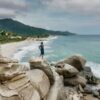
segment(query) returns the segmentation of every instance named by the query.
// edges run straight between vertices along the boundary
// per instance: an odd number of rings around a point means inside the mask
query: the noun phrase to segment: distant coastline
[[[71,35],[75,35],[77,34],[67,31],[61,31],[49,30],[41,28],[34,27],[32,26],[26,25],[18,21],[11,19],[0,19],[0,29],[7,30],[5,31],[16,33],[18,35],[24,36],[28,36],[39,37],[37,36],[42,37],[48,37],[50,35],[65,35],[63,36],[67,35],[65,36]]]

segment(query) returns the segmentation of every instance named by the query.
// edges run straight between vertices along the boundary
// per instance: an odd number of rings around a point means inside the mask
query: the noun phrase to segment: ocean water
[[[100,36],[98,35],[94,35],[90,36],[86,35],[82,36],[81,35],[78,35],[74,36],[60,36],[49,38],[48,41],[44,41],[45,53],[45,58],[50,62],[56,62],[60,60],[68,57],[75,54],[81,54],[87,59],[87,63],[86,65],[91,67],[92,70],[95,75],[96,76],[100,78]],[[39,53],[39,49],[38,47],[40,43],[41,42],[34,42],[36,43],[32,43],[25,47],[21,48],[14,54],[14,58],[16,58],[20,60],[22,62],[27,62],[32,58],[38,57],[40,52]]]

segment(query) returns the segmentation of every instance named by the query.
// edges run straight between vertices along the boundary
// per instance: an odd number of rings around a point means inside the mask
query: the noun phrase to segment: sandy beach
[[[23,40],[25,41],[16,42],[3,44],[1,46],[1,54],[4,56],[8,57],[12,57],[13,55],[18,49],[28,45],[30,42],[35,42],[31,40]]]
[[[38,41],[46,41],[52,38],[51,36],[48,38],[33,38],[35,39],[31,38],[27,38],[26,40],[18,42],[7,43],[5,44],[1,44],[0,53],[1,54],[4,56],[8,57],[12,57],[14,53],[16,53],[18,50],[19,49],[23,47],[27,46],[31,43],[33,43],[33,46],[35,42]]]

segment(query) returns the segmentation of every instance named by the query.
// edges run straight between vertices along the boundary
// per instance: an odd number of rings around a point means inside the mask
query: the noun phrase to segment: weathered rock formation
[[[80,71],[83,70],[86,62],[86,59],[81,55],[76,55],[72,56],[61,61],[56,64],[56,65],[65,63],[73,66]]]
[[[63,97],[63,99],[57,99],[60,100],[90,100],[89,98],[91,98],[91,100],[99,100],[97,99],[100,98],[100,95],[98,91],[96,90],[92,90],[91,86],[88,85],[90,84],[95,85],[97,84],[97,80],[94,76],[90,68],[91,67],[85,67],[85,65],[86,61],[84,57],[79,55],[76,55],[72,56],[64,60],[60,61],[56,64],[55,63],[56,72],[60,75],[62,75],[64,79],[63,78],[64,86],[69,88],[69,90],[72,89],[70,90],[74,89],[72,90],[76,92],[68,91],[66,92],[64,89],[60,91],[61,93],[61,97]]]
[[[36,60],[31,60],[30,63],[30,68],[33,69],[39,69],[45,72],[48,77],[50,81],[50,84],[53,85],[55,80],[54,81],[54,76],[49,64],[44,60],[40,59],[34,59]]]
[[[39,100],[44,99],[47,95],[49,91],[50,87],[50,84],[48,76],[44,73],[44,71],[37,69],[31,70],[31,71],[27,69],[27,66],[22,65],[17,62],[5,57],[1,57],[0,59],[0,61],[1,59],[0,64],[3,64],[1,65],[0,66],[0,100]],[[9,65],[10,62],[10,66],[6,66]],[[4,64],[4,66],[2,65]]]
[[[76,55],[69,58],[59,62],[56,64],[50,65],[47,61],[40,59],[35,59],[30,61],[30,68],[26,65],[20,64],[17,60],[13,60],[2,56],[0,56],[0,100],[99,100],[100,98],[100,91],[98,90],[93,90],[89,84],[96,85],[94,76],[90,68],[86,67],[85,66],[86,61],[83,56],[78,55]]]
[[[59,74],[64,76],[64,78],[70,78],[76,76],[79,72],[77,69],[70,65],[66,64],[61,65],[61,67],[58,67],[56,66],[56,71],[57,71],[57,73],[59,73]],[[60,66],[60,65],[59,65]],[[63,67],[62,67],[63,66]]]
[[[87,79],[87,83],[90,84],[94,84],[94,85],[98,84],[97,78],[94,76],[90,67],[84,67],[84,71],[83,69],[80,73],[80,75],[86,78]]]
[[[69,86],[68,85],[72,86],[76,86],[80,84],[83,88],[84,86],[85,88],[87,80],[83,77],[77,75],[77,76],[72,78],[68,78],[64,79],[64,82],[65,86]]]

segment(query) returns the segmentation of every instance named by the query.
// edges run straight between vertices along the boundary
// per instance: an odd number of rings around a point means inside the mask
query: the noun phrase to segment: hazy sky
[[[32,26],[44,28],[54,30],[60,30],[65,31],[67,30],[71,32],[82,34],[100,34],[100,0],[0,0],[0,18],[11,18],[15,19],[24,23]]]

